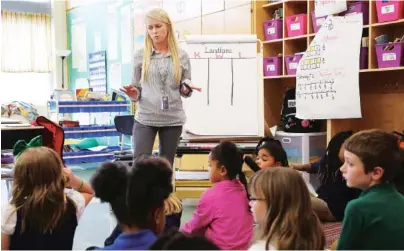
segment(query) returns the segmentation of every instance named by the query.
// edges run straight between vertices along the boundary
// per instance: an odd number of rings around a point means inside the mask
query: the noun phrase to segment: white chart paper
[[[321,17],[325,16],[339,13],[347,10],[347,5],[346,0],[315,0],[315,13],[316,17]]]
[[[362,14],[343,17],[337,17],[329,16],[310,45],[299,63],[296,75],[297,82],[296,87],[296,117],[303,119],[327,119],[350,118],[360,118],[361,114],[359,84],[359,60],[362,30]]]

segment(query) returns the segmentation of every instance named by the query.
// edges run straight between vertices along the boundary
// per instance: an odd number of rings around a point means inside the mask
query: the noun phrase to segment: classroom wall
[[[52,0],[52,17],[53,17],[52,21],[53,41],[54,54],[53,67],[54,67],[53,76],[54,86],[57,88],[61,88],[62,84],[62,62],[60,57],[55,54],[60,50],[67,50],[67,35],[66,12],[66,5],[65,1],[56,0]],[[67,59],[65,59],[64,68],[64,75],[65,88],[68,82],[68,74]]]
[[[138,42],[138,47],[143,42],[141,38],[144,34],[145,29],[144,20],[144,15],[147,10],[153,7],[160,7],[166,10],[169,14],[174,24],[174,28],[178,33],[180,40],[185,39],[185,36],[191,34],[197,35],[206,34],[253,34],[251,0],[165,0],[161,1],[153,0],[139,0],[134,4],[135,14],[134,18],[135,22],[135,43]]]

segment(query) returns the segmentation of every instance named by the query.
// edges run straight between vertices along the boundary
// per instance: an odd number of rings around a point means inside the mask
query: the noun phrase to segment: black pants
[[[134,146],[134,158],[143,155],[151,156],[152,152],[154,143],[157,132],[159,136],[159,156],[164,157],[170,162],[172,167],[174,160],[176,151],[178,144],[182,131],[182,126],[156,127],[144,125],[136,121],[135,122],[133,130]]]

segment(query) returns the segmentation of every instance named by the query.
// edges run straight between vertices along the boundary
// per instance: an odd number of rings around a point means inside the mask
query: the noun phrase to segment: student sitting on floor
[[[352,200],[358,197],[360,193],[360,189],[351,188],[347,187],[346,183],[339,168],[343,165],[343,158],[344,150],[342,146],[345,141],[352,135],[352,131],[343,131],[336,134],[329,142],[326,153],[320,161],[311,164],[303,165],[293,166],[296,170],[309,172],[310,173],[316,173],[320,181],[320,185],[317,190],[318,197],[312,197],[313,208],[317,214],[321,221],[342,221],[347,203]]]
[[[195,235],[188,235],[178,231],[173,230],[169,230],[163,234],[155,243],[153,243],[149,250],[220,250],[217,246],[203,236]]]
[[[288,167],[289,165],[286,152],[279,141],[271,137],[263,137],[259,142],[256,147],[257,157],[255,161],[249,156],[244,156],[244,160],[249,167],[255,172],[256,172],[263,168],[277,167],[278,166]]]
[[[71,250],[73,245],[73,240],[78,221],[86,206],[93,197],[93,191],[88,183],[74,175],[70,170],[63,168],[63,164],[59,156],[52,149],[45,147],[26,148],[17,159],[14,170],[14,175],[12,193],[12,198],[9,204],[2,207],[2,213],[1,228],[2,232],[1,241],[1,250]]]
[[[276,167],[261,170],[254,175],[250,183],[250,188],[251,198],[250,204],[254,219],[258,226],[258,233],[256,241],[249,250],[322,250],[325,246],[325,238],[322,226],[316,215],[313,211],[311,204],[310,195],[304,180],[299,173],[294,170],[289,168]]]
[[[404,230],[404,196],[398,192],[393,182],[396,178],[397,173],[404,168],[403,163],[403,152],[398,145],[397,139],[393,134],[379,130],[365,130],[357,133],[350,137],[344,144],[344,154],[345,162],[341,169],[349,187],[358,188],[362,190],[360,197],[349,202],[345,212],[345,216],[341,235],[338,242],[337,249],[342,250],[355,250],[359,249],[376,250],[404,250],[404,244],[403,236]]]
[[[165,232],[171,229],[178,229],[180,228],[182,212],[182,202],[176,197],[174,193],[171,193],[169,197],[169,198],[164,201],[165,213],[165,223],[164,232]],[[122,233],[121,227],[118,223],[117,225],[109,237],[105,240],[104,245],[107,246],[112,245],[117,237]]]
[[[235,144],[230,142],[223,142],[214,147],[209,155],[209,177],[214,187],[207,189],[200,199],[197,208],[190,221],[183,226],[182,231],[188,233],[201,233],[223,250],[243,250],[247,249],[252,238],[253,230],[253,219],[248,204],[248,195],[246,189],[246,179],[242,169],[243,161],[241,152]]]
[[[165,225],[164,202],[173,191],[172,182],[172,172],[169,162],[164,159],[156,157],[139,157],[133,164],[132,169],[121,163],[106,162],[98,169],[91,182],[94,189],[96,197],[100,198],[102,202],[109,202],[120,226],[122,231],[112,244],[101,249],[106,250],[143,250],[148,248],[156,239],[156,235],[160,234],[163,230]]]

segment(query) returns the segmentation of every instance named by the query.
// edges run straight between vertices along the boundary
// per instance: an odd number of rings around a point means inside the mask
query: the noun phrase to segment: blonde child
[[[190,234],[197,233],[202,233],[217,246],[224,250],[246,250],[251,240],[253,231],[253,219],[248,204],[248,198],[246,188],[246,179],[242,169],[243,160],[241,152],[236,145],[230,142],[223,142],[211,150],[209,157],[209,176],[213,186],[204,193],[199,201],[197,208],[190,221],[183,226],[182,231]]]
[[[403,180],[397,175],[402,175],[404,155],[394,134],[377,130],[365,130],[357,133],[350,137],[344,144],[344,165],[340,168],[343,175],[347,182],[347,186],[353,188],[357,188],[362,190],[360,197],[349,202],[346,209],[342,232],[338,242],[337,249],[342,250],[355,250],[359,249],[368,250],[404,250],[404,244],[403,238],[404,228],[404,196],[397,191],[396,186],[395,182]]]
[[[250,204],[254,219],[258,226],[258,234],[256,240],[249,250],[319,250],[324,249],[325,243],[325,236],[321,224],[316,215],[313,211],[309,192],[303,179],[299,173],[293,169],[278,167],[263,169],[256,174],[252,179],[250,183],[251,200]]]
[[[77,177],[69,170],[63,167],[62,161],[56,153],[52,149],[44,147],[36,147],[25,150],[17,159],[14,171],[14,179],[12,191],[12,198],[9,203],[2,207],[2,214],[1,227],[2,231],[1,242],[2,250],[25,250],[29,249],[44,250],[72,250],[73,240],[78,221],[86,206],[93,197],[93,191],[88,183]],[[68,190],[68,187],[73,188]]]

